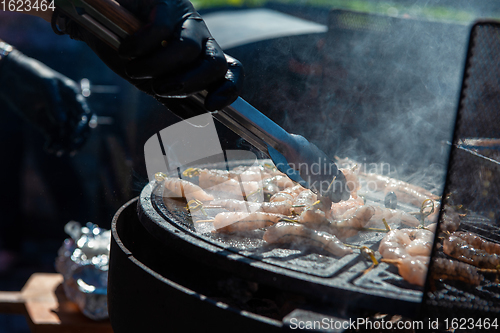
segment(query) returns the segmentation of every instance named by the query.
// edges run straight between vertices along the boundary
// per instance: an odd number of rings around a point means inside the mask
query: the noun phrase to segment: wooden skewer
[[[206,220],[197,220],[196,223],[202,223],[213,222],[216,220],[214,219],[208,219]]]
[[[379,260],[381,261],[379,262],[383,262],[396,265],[399,265],[400,263],[399,259],[387,259],[383,258]]]
[[[496,274],[500,273],[500,266],[499,268],[495,268],[491,269],[483,268],[477,269],[478,272],[485,273],[496,273]]]

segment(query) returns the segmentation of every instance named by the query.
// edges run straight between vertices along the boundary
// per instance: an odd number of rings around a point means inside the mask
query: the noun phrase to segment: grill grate
[[[139,205],[141,222],[149,232],[169,244],[175,244],[169,238],[173,235],[190,238],[181,251],[188,252],[187,245],[193,244],[198,248],[203,250],[194,254],[195,259],[232,273],[259,283],[263,283],[289,291],[299,292],[317,302],[335,303],[335,307],[351,313],[365,309],[394,313],[398,312],[406,316],[414,316],[422,298],[423,288],[412,285],[402,279],[394,266],[382,263],[364,275],[371,263],[358,253],[336,258],[315,249],[311,251],[304,249],[266,244],[262,239],[261,230],[257,230],[240,237],[233,235],[228,236],[196,231],[184,201],[162,197],[162,186],[146,186],[142,193]],[[386,234],[370,232],[348,240],[352,245],[365,245],[377,251],[380,239]],[[237,266],[235,262],[247,263],[244,268]],[[344,301],[340,304],[336,301],[340,298]],[[281,277],[277,280],[275,273]],[[202,166],[214,168],[217,166]],[[240,161],[237,165],[245,164]],[[378,252],[375,256],[380,259]]]

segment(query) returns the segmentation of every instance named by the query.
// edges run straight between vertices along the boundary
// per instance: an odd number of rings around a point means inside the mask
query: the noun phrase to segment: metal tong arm
[[[290,134],[239,96],[234,103],[218,111],[211,112],[213,117],[261,151],[267,154],[271,158],[278,169],[286,174],[293,180],[301,184],[306,187],[310,187],[300,174],[299,167],[302,164],[316,162],[317,156],[309,156],[311,153],[303,154],[302,152],[311,150],[311,146],[307,140],[299,136]],[[198,106],[204,109],[203,105],[207,92],[203,91],[188,97],[197,102]],[[299,144],[303,142],[303,147]]]
[[[279,151],[284,151],[293,150],[290,134],[243,99],[239,97],[236,101],[220,110],[219,111],[211,112],[212,116],[263,152],[267,153],[269,146]],[[192,96],[193,99],[197,100],[199,104],[203,105],[207,92],[203,91]]]
[[[143,24],[137,18],[115,1],[111,0],[54,0],[58,9],[101,39],[117,51],[121,43],[121,40],[129,35],[133,34],[141,28]]]

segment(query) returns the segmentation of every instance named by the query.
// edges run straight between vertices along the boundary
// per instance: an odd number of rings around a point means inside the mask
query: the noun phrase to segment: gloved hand
[[[52,25],[57,34],[56,24],[62,32],[69,34],[71,38],[85,41],[94,51],[111,69],[143,91],[154,96],[161,102],[165,102],[165,98],[182,97],[203,90],[209,91],[204,104],[211,111],[219,109],[233,102],[240,93],[244,76],[241,64],[235,59],[225,55],[208,30],[204,22],[188,0],[117,0],[120,4],[144,22],[144,26],[134,35],[123,41],[118,52],[99,40],[74,22],[57,11],[53,15]],[[186,116],[180,113],[181,118]]]
[[[3,108],[12,109],[36,127],[46,137],[46,150],[59,156],[66,154],[73,154],[85,143],[90,131],[89,123],[92,115],[75,82],[34,59],[28,57],[14,49],[10,54],[0,60],[0,104]]]

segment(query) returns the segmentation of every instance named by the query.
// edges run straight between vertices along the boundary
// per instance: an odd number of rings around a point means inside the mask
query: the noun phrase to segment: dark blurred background
[[[90,84],[90,95],[86,98],[91,109],[100,117],[100,124],[93,130],[87,143],[75,157],[58,157],[46,153],[43,148],[45,140],[32,126],[24,122],[17,115],[8,112],[0,104],[0,172],[3,176],[1,182],[0,209],[3,212],[0,218],[0,290],[20,290],[33,272],[55,272],[54,261],[63,240],[68,237],[63,229],[66,223],[73,219],[83,224],[89,221],[109,230],[113,213],[124,203],[138,194],[147,181],[134,168],[137,158],[141,159],[141,134],[148,135],[151,125],[161,127],[152,129],[152,133],[178,120],[151,98],[141,93],[110,70],[100,60],[83,42],[71,40],[68,36],[56,36],[48,23],[41,19],[15,13],[0,12],[0,38],[11,44],[27,55],[39,60],[55,70],[80,83],[82,79],[87,79]],[[24,317],[0,315],[0,332],[24,332],[28,330]],[[88,86],[84,80],[83,87]],[[139,157],[133,154],[138,151]]]
[[[243,97],[289,131],[306,136],[331,155],[348,156],[364,162],[388,162],[403,179],[423,179],[428,188],[441,186],[449,151],[442,141],[451,140],[470,24],[479,17],[500,17],[500,3],[496,1],[409,1],[344,1],[340,0],[308,1],[203,1],[194,2],[204,16],[219,11],[234,11],[261,7],[324,25],[327,32],[270,39],[229,48],[225,51],[243,62],[247,75]],[[109,229],[112,216],[121,205],[138,194],[147,181],[143,158],[143,143],[157,131],[179,120],[151,97],[143,94],[109,70],[84,43],[55,35],[49,25],[41,19],[13,13],[0,12],[0,37],[27,55],[37,59],[78,82],[86,78],[90,83],[89,105],[101,119],[86,145],[76,156],[59,158],[46,154],[43,149],[43,138],[30,126],[0,107],[0,159],[1,189],[0,212],[0,290],[20,290],[33,272],[54,272],[54,260],[65,236],[63,228],[68,221],[92,222]],[[0,315],[0,332],[27,332],[28,328],[23,317]],[[220,128],[225,148],[249,148],[245,143]],[[376,14],[370,17],[351,12]]]

